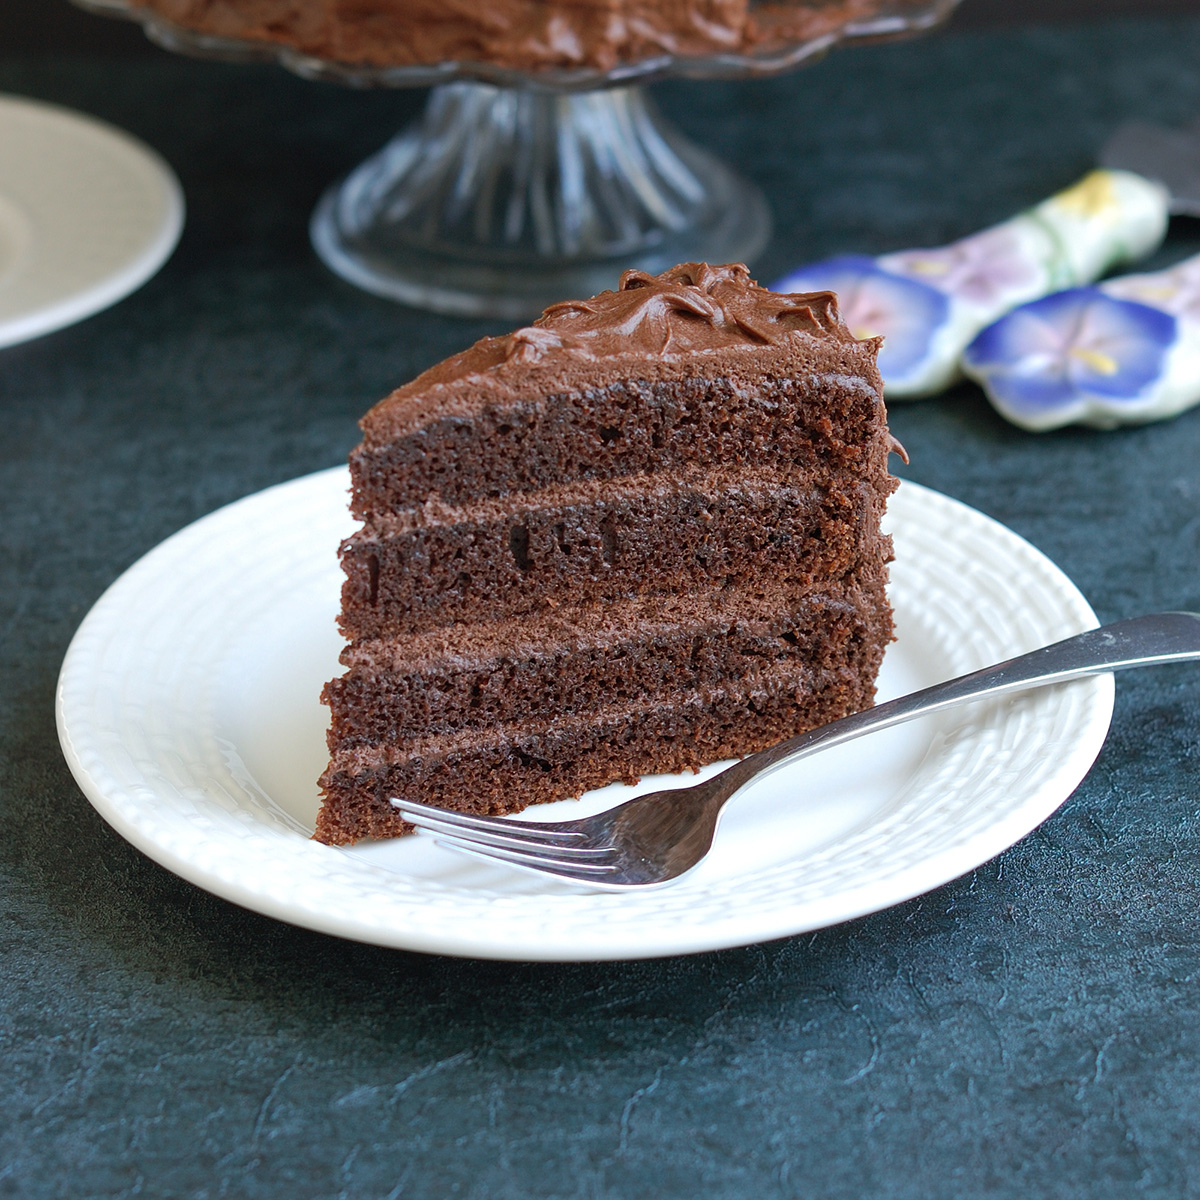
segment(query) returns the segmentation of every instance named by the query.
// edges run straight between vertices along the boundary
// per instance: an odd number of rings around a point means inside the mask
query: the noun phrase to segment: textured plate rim
[[[751,908],[722,923],[683,929],[659,925],[648,932],[640,913],[638,944],[615,940],[603,928],[623,909],[679,893],[683,887],[633,895],[560,893],[514,897],[471,897],[477,909],[454,928],[422,926],[419,905],[397,903],[393,912],[369,913],[329,905],[329,894],[310,896],[300,887],[285,891],[265,885],[257,872],[246,873],[172,844],[154,828],[156,797],[137,777],[120,778],[95,752],[96,720],[71,699],[78,684],[96,671],[96,638],[120,627],[126,599],[170,557],[199,536],[252,519],[258,506],[345,479],[345,468],[336,468],[271,487],[201,518],[151,550],[108,588],[85,618],[67,650],[56,692],[56,719],[64,755],[81,790],[104,819],[127,841],[175,874],[238,905],[295,925],[365,943],[431,953],[520,961],[593,961],[659,957],[742,946],[823,928],[903,902],[968,873],[1005,850],[1044,821],[1070,796],[1092,765],[1107,736],[1115,692],[1111,675],[1091,677],[1057,690],[1081,710],[1082,729],[1034,793],[1014,800],[1010,812],[962,842],[882,879],[869,879],[824,898],[823,905],[781,903],[765,912]],[[974,509],[917,484],[904,483],[893,504],[921,511],[939,507],[986,547],[1015,550],[1056,589],[1067,632],[1096,626],[1095,616],[1078,590],[1052,561],[1006,527]],[[296,835],[283,851],[290,866],[339,876],[378,873],[386,881],[399,878]],[[534,942],[521,932],[520,909],[532,905],[555,906],[561,919],[556,936]],[[254,850],[270,849],[275,832],[265,839],[251,835],[231,848],[251,862]],[[438,884],[419,883],[417,890],[442,893]],[[494,920],[479,921],[480,913],[495,908]]]
[[[148,234],[145,244],[123,264],[102,279],[90,283],[50,303],[41,304],[20,315],[0,320],[0,349],[26,342],[73,325],[116,304],[152,278],[174,251],[184,228],[186,206],[182,187],[172,168],[161,155],[136,137],[96,117],[38,99],[8,93],[0,94],[0,115],[5,107],[18,108],[46,118],[46,130],[52,140],[56,123],[69,121],[80,131],[142,165],[157,177],[162,189],[162,210],[158,226]]]

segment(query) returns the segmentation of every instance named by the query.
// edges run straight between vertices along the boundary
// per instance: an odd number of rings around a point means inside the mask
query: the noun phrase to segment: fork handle
[[[957,705],[1096,674],[1142,666],[1200,659],[1200,613],[1169,612],[1128,619],[1080,634],[1014,658],[864,710],[754,754],[732,765],[713,780],[725,801],[746,785],[817,751]]]

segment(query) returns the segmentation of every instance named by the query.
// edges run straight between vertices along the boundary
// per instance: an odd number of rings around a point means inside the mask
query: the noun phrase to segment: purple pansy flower
[[[905,251],[889,255],[884,260],[887,268],[928,283],[944,292],[985,308],[994,308],[1016,289],[1023,289],[1027,296],[1037,287],[1042,277],[1040,265],[1023,252],[1022,240],[1017,230],[1010,225],[1001,225],[937,249]]]
[[[1200,256],[1196,256],[1170,269],[1152,274],[1132,275],[1109,280],[1103,285],[1106,292],[1121,299],[1144,303],[1196,323],[1200,323]]]
[[[878,362],[881,373],[887,381],[900,380],[926,360],[933,336],[948,318],[950,300],[936,288],[881,268],[873,258],[846,254],[806,266],[773,285],[773,290],[783,292],[832,291],[838,294],[840,313],[853,334],[860,338],[882,335],[886,338]]]
[[[1166,357],[1177,337],[1177,321],[1168,313],[1136,302],[1115,298],[1094,287],[1083,287],[1059,292],[1019,307],[983,330],[966,349],[963,362],[969,372],[981,380],[999,411],[1017,423],[1032,428],[1048,428],[1069,422],[1096,400],[1108,405],[1134,401],[1162,376]]]

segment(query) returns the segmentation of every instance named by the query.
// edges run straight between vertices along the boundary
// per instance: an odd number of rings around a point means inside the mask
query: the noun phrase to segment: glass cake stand
[[[139,20],[150,39],[174,52],[229,61],[275,61],[301,76],[361,87],[432,87],[423,116],[326,192],[313,214],[309,230],[316,252],[335,273],[367,291],[442,313],[523,319],[564,298],[587,296],[616,285],[620,272],[632,266],[655,274],[680,261],[752,261],[767,244],[771,228],[770,212],[759,190],[665,122],[641,85],[663,78],[722,79],[772,76],[807,63],[839,43],[887,39],[922,32],[946,18],[959,0],[882,0],[869,19],[843,20],[819,36],[742,53],[642,59],[605,71],[587,68],[523,72],[486,62],[445,62],[421,66],[365,67],[316,59],[276,43],[210,37],[174,25],[126,0],[73,0],[88,12]]]

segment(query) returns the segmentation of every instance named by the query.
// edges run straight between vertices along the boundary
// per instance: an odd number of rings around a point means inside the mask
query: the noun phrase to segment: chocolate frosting
[[[385,67],[457,61],[486,61],[519,70],[594,68],[607,71],[616,65],[664,55],[682,57],[763,50],[827,37],[851,22],[862,22],[897,0],[789,0],[752,6],[747,0],[489,0],[481,5],[474,0],[133,0],[178,25],[211,35],[283,43],[316,57],[346,64]]]
[[[566,301],[551,306],[531,325],[499,338],[485,338],[427,371],[402,390],[428,388],[496,370],[507,363],[532,364],[564,351],[581,364],[619,356],[638,355],[675,356],[732,346],[773,345],[792,332],[849,334],[839,319],[835,294],[829,292],[789,295],[776,294],[754,284],[744,264],[716,265],[690,263],[679,265],[658,276],[631,269],[622,275],[618,290],[602,292],[588,300]]]
[[[752,359],[756,370],[769,359],[785,371],[826,369],[844,357],[847,347],[863,346],[861,368],[874,379],[878,339],[856,340],[839,316],[837,298],[832,292],[781,294],[756,285],[744,264],[684,263],[656,276],[635,269],[624,272],[619,287],[586,300],[555,303],[533,324],[498,338],[486,338],[431,368],[375,406],[362,421],[367,445],[379,444],[432,418],[435,413],[464,415],[493,400],[541,389],[545,394],[603,385],[608,375],[636,369],[639,377],[678,375],[682,365],[702,355],[711,370],[735,375],[738,360]]]
[[[684,354],[738,344],[774,345],[792,332],[836,332],[842,328],[838,318],[836,297],[830,292],[789,295],[773,293],[752,283],[745,264],[719,265],[683,263],[656,277],[633,269],[622,274],[618,291],[603,293],[587,301],[567,301],[551,306],[535,324],[500,339],[505,357],[528,361],[558,348],[595,359],[630,350],[661,355]]]
[[[567,352],[579,361],[595,361],[625,354],[683,355],[741,345],[775,345],[794,331],[851,336],[839,318],[835,294],[828,292],[784,295],[754,285],[744,264],[713,266],[688,262],[657,276],[630,269],[622,275],[618,290],[603,292],[588,300],[562,302],[551,306],[534,324],[499,338],[484,340],[421,377],[425,384],[442,382],[487,370],[504,362],[534,363],[555,352]]]

